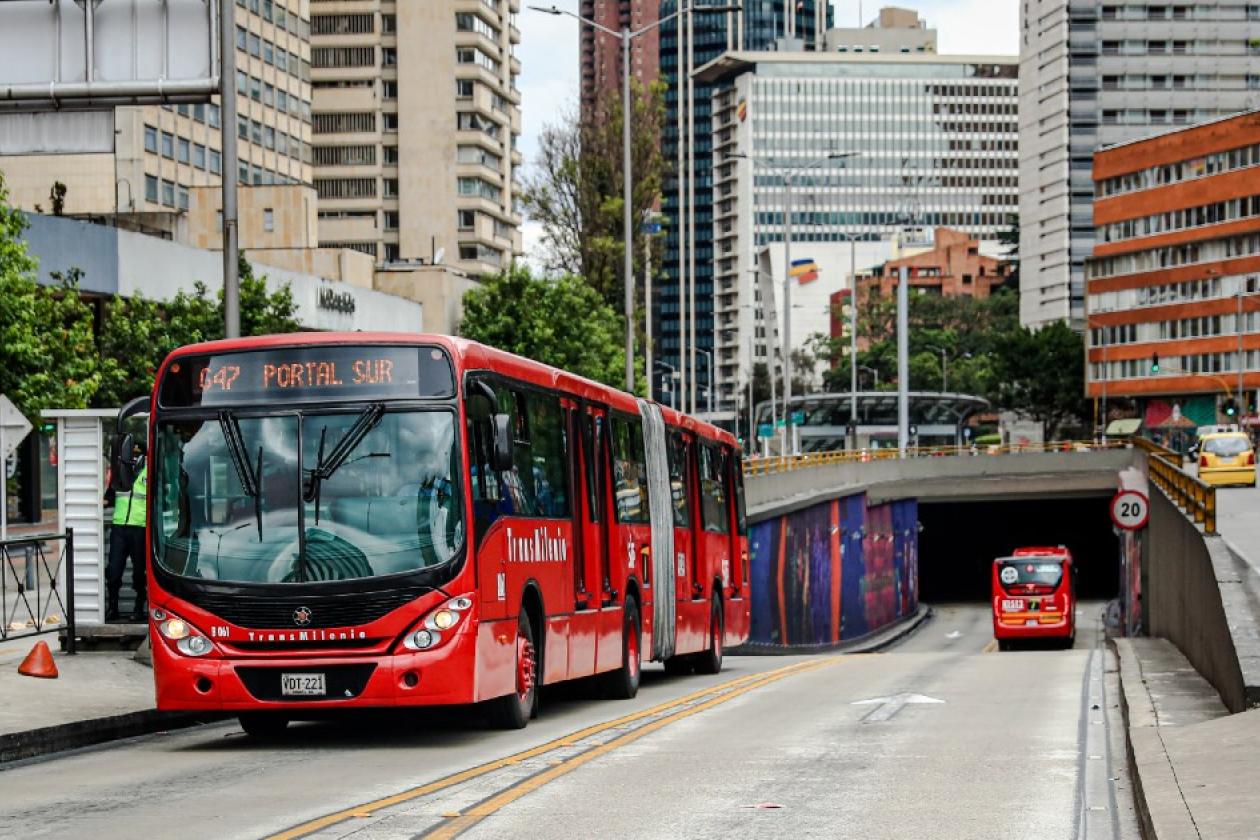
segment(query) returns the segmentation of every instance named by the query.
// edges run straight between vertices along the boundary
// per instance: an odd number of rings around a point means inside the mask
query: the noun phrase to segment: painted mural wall
[[[822,503],[754,524],[750,532],[750,570],[752,597],[751,645],[776,648],[823,647],[862,637],[918,610],[918,512],[916,499],[869,506],[864,493]]]

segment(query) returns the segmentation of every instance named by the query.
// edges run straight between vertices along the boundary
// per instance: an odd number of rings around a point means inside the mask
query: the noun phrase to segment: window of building
[[[382,62],[383,66],[390,67],[397,65],[397,49],[393,47],[384,47],[382,50]]]
[[[376,54],[375,47],[318,47],[311,50],[311,63],[313,67],[322,68],[368,67],[376,66]],[[289,66],[294,66],[292,60]]]
[[[376,130],[375,112],[363,112],[361,113],[326,113],[313,115],[312,122],[312,132],[318,134],[329,133],[370,133]]]
[[[381,18],[382,28],[382,32],[388,34],[397,32],[397,20],[395,14],[382,14]]]
[[[192,165],[203,170],[206,168],[206,146],[199,144],[194,144],[192,148]]]
[[[144,128],[144,151],[156,154],[158,151],[158,133],[156,128],[146,125]]]
[[[209,171],[213,174],[221,174],[221,152],[212,149],[208,151],[209,167]]]
[[[261,57],[261,40],[260,36],[254,33],[248,33],[248,46],[247,50],[249,54],[254,57]]]
[[[398,211],[385,211],[383,214],[384,230],[395,230],[399,229],[400,215]]]
[[[456,94],[458,98],[472,98],[475,90],[475,82],[470,79],[456,79]]]
[[[397,113],[386,113],[382,115],[384,130],[388,132],[394,132],[398,131],[399,117]]]
[[[161,185],[161,192],[162,196],[161,203],[168,206],[175,206],[175,186],[173,182],[162,180]]]
[[[190,163],[190,152],[191,146],[190,141],[184,138],[178,138],[176,160],[180,163]]]
[[[398,197],[399,193],[399,181],[395,178],[387,178],[383,180],[384,197]]]
[[[399,150],[398,146],[391,145],[387,145],[383,147],[384,164],[389,165],[397,165],[399,162]]]
[[[158,200],[158,181],[157,177],[150,175],[145,175],[145,197],[147,201],[156,203]]]
[[[386,100],[394,100],[398,98],[398,82],[395,80],[384,80],[382,83],[382,97]]]
[[[176,205],[179,209],[187,211],[189,208],[189,193],[188,188],[183,185],[177,185],[176,190]]]
[[[166,132],[162,132],[161,137],[161,153],[163,157],[170,158],[174,158],[174,150],[175,140],[174,135]]]
[[[274,232],[275,227],[274,220],[274,208],[265,208],[263,211],[263,230],[266,232]]]
[[[476,216],[475,211],[469,210],[457,210],[458,230],[473,230],[475,226]]]

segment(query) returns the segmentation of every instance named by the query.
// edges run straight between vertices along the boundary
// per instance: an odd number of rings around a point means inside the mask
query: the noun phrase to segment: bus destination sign
[[[284,348],[178,358],[169,365],[161,386],[160,401],[166,407],[331,400],[398,399],[451,396],[455,388],[450,362],[445,352],[435,347],[402,347],[367,345]]]

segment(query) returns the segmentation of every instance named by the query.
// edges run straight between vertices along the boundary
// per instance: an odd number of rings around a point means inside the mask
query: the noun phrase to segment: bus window
[[[723,534],[729,533],[729,522],[725,488],[723,456],[715,447],[705,444],[698,447],[700,476],[701,506],[705,531]]]
[[[567,518],[570,514],[566,470],[568,462],[568,448],[563,415],[558,397],[530,392],[525,396],[531,436],[529,453],[536,515],[544,517]]]
[[[612,421],[612,448],[617,520],[622,523],[645,524],[649,523],[649,503],[642,424],[617,416]]]
[[[583,462],[586,478],[589,519],[591,523],[598,523],[602,520],[603,498],[603,471],[598,469],[600,464],[598,438],[596,429],[598,425],[602,433],[603,418],[588,414],[583,419]]]
[[[678,528],[691,528],[686,477],[686,445],[680,433],[674,431],[669,437],[667,454],[670,479],[674,526]]]
[[[727,460],[731,467],[728,474],[732,476],[733,494],[734,499],[737,531],[739,536],[747,536],[748,531],[746,509],[744,484],[741,464],[737,457],[731,457]]]

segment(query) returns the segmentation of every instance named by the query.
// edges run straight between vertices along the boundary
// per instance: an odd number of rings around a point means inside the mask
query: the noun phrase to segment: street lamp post
[[[714,355],[712,351],[708,351],[701,348],[696,348],[697,352],[705,355],[708,368],[707,408],[710,421],[712,421],[713,409],[713,394],[714,378],[713,373]]]
[[[875,368],[863,365],[858,365],[860,369],[869,373],[873,376],[873,383],[874,381],[873,389],[878,391],[879,383],[879,371]]]
[[[659,365],[669,370],[670,374],[667,380],[667,387],[662,390],[669,394],[669,404],[671,408],[677,408],[674,398],[674,392],[673,383],[680,377],[677,368],[670,364],[661,360],[656,360],[655,364]],[[654,376],[654,372],[649,372],[649,380]]]
[[[792,269],[791,246],[792,242],[793,178],[796,173],[820,167],[829,162],[858,156],[860,152],[840,152],[828,154],[810,161],[802,166],[784,168],[783,179],[785,212],[784,217],[784,243],[785,259],[783,335],[784,375],[784,424],[786,440],[781,449],[786,451],[789,445],[794,453],[796,448],[792,424],[791,397],[792,393],[792,377],[791,306]],[[727,158],[742,158],[755,164],[773,159],[749,155],[745,153],[727,153]]]
[[[653,30],[685,12],[690,23],[692,7],[688,5],[637,30],[630,30],[628,25],[617,31],[570,11],[552,7],[528,6],[532,10],[557,16],[566,15],[605,34],[618,38],[621,44],[622,68],[623,128],[622,132],[623,194],[623,258],[625,337],[625,387],[628,392],[634,391],[634,296],[632,264],[633,260],[631,131],[632,103],[630,89],[630,48],[632,40]],[[711,12],[739,11],[741,6],[696,7],[696,11]]]

